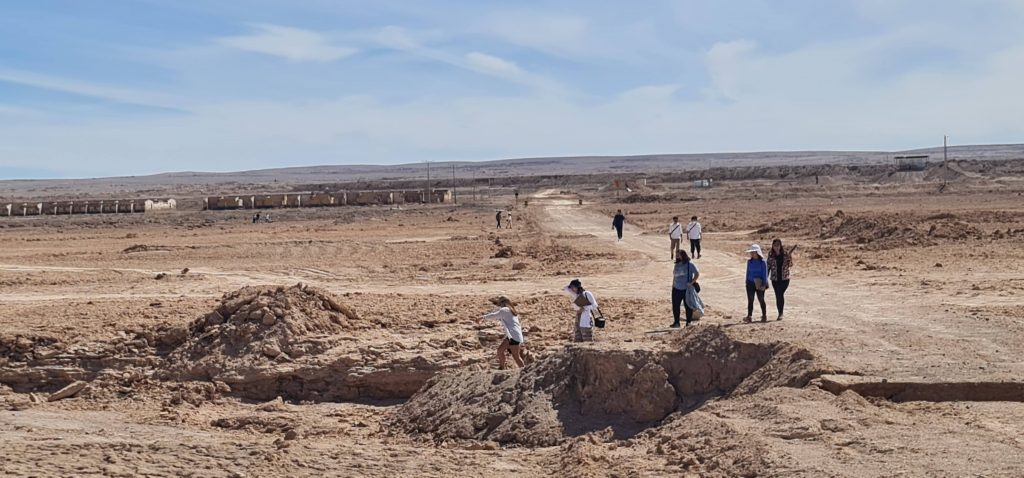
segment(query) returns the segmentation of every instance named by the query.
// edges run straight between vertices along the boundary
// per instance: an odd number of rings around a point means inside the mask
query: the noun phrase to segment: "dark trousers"
[[[673,325],[679,325],[681,316],[681,308],[685,309],[685,314],[686,324],[688,324],[692,321],[693,309],[686,305],[685,298],[686,290],[683,290],[673,287],[672,292],[672,308],[674,320]]]
[[[690,253],[691,257],[695,257],[695,256],[700,254],[701,250],[701,239],[690,239]]]
[[[615,229],[616,229],[617,237],[620,241],[622,239],[623,235],[623,227],[621,226],[616,226]]]
[[[748,311],[747,316],[751,318],[753,310],[753,303],[755,294],[759,302],[762,314],[762,316],[766,316],[766,312],[765,291],[761,290],[756,290],[755,283],[751,281],[746,281],[746,290],[748,306],[747,309]]]
[[[784,295],[789,286],[790,280],[786,279],[787,280],[775,280],[771,281],[775,296],[778,313],[781,317],[783,315],[785,300]]]

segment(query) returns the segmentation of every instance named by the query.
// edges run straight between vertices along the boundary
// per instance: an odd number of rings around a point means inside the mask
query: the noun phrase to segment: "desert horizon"
[[[1024,98],[1024,10],[1020,2],[830,1],[635,2],[522,0],[517,2],[264,0],[253,2],[12,0],[0,8],[0,477],[646,477],[729,478],[1022,477],[1024,470]]]

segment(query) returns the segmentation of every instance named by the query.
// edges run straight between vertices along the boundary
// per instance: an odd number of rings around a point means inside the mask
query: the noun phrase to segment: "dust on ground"
[[[0,435],[7,458],[0,466],[4,475],[211,476],[557,475],[562,476],[1018,476],[1024,451],[1020,435],[1024,397],[1012,398],[1024,372],[1021,305],[1024,217],[1015,170],[966,164],[916,177],[818,167],[819,182],[796,168],[785,176],[754,180],[749,171],[706,191],[650,180],[640,195],[619,198],[597,183],[561,195],[558,190],[533,191],[528,208],[517,205],[515,229],[494,229],[493,210],[513,203],[510,195],[462,205],[274,211],[273,224],[251,224],[247,212],[179,212],[131,217],[46,217],[3,220],[6,247],[0,253]],[[701,217],[706,233],[700,266],[708,314],[698,327],[668,331],[670,270],[665,230],[672,215]],[[744,324],[743,251],[752,241],[766,244],[775,236],[798,248],[785,321]],[[531,362],[524,370],[495,370],[494,350],[504,335],[497,324],[478,321],[495,292],[513,296],[521,313]],[[576,276],[596,293],[610,323],[593,344],[567,345],[572,313],[560,287]],[[627,210],[627,238],[614,242],[608,211]]]

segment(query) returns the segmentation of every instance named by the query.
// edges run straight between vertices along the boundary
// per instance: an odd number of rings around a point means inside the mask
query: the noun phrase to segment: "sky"
[[[0,178],[92,177],[182,171],[230,171],[323,164],[386,164],[527,157],[794,150],[900,150],[939,145],[947,133],[952,144],[1024,143],[1024,0],[732,0],[562,1],[334,0],[5,0],[0,3]]]

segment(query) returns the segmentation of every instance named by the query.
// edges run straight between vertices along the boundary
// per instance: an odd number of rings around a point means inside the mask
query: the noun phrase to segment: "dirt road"
[[[978,381],[1013,379],[1024,375],[1024,364],[1015,360],[1024,350],[999,327],[980,327],[943,312],[943,305],[949,297],[935,295],[909,296],[902,290],[887,290],[853,274],[847,279],[802,276],[799,262],[808,260],[796,254],[792,285],[786,294],[786,320],[776,323],[773,291],[766,292],[769,320],[768,324],[742,324],[746,305],[744,286],[746,248],[750,245],[735,233],[709,233],[704,236],[704,253],[696,262],[701,271],[702,296],[711,314],[702,323],[744,328],[754,340],[782,340],[800,343],[823,355],[838,367],[849,371],[890,378],[935,381],[957,380]],[[592,236],[594,241],[607,242],[608,246],[626,248],[642,253],[645,259],[606,274],[583,278],[584,282],[600,296],[610,294],[663,299],[665,303],[665,326],[671,323],[670,303],[671,271],[667,234],[647,233],[627,224],[622,242],[617,242],[608,217],[582,208],[573,200],[559,198],[547,190],[530,202],[544,208],[544,227],[553,232]],[[755,301],[755,320],[760,315]],[[1024,305],[1018,297],[1015,305]]]

